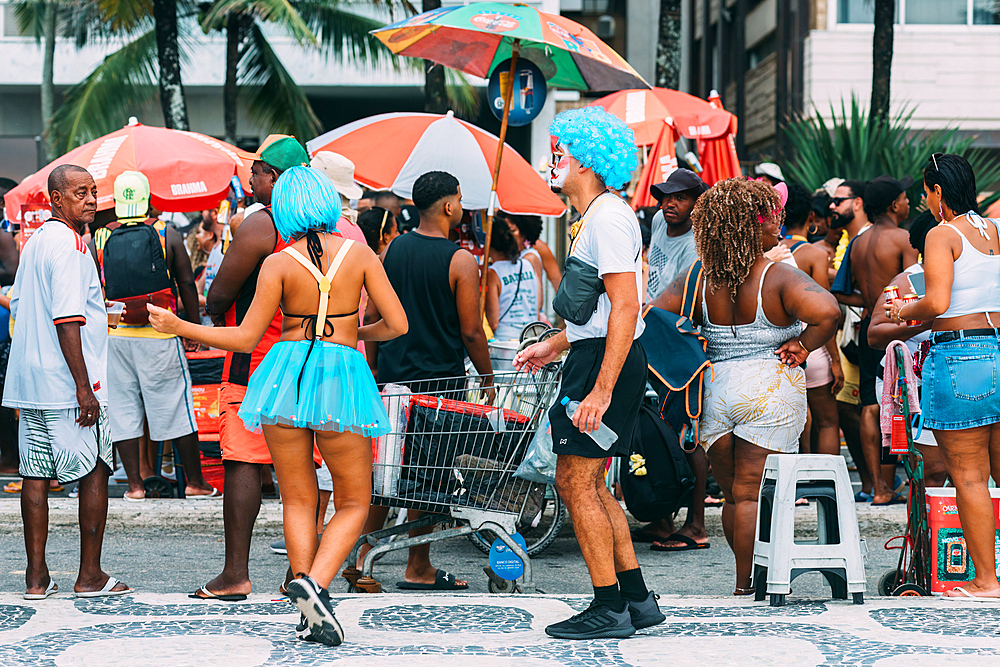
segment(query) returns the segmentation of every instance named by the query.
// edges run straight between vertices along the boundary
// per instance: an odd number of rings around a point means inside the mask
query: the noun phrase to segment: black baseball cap
[[[669,176],[665,182],[656,184],[650,186],[650,193],[657,201],[661,201],[666,195],[679,192],[688,191],[695,191],[696,198],[710,187],[694,172],[690,170],[682,168],[678,168]]]
[[[894,200],[914,184],[914,179],[908,175],[899,180],[887,175],[883,175],[874,179],[867,184],[864,190],[863,200],[867,210],[869,209],[881,212],[887,210]]]

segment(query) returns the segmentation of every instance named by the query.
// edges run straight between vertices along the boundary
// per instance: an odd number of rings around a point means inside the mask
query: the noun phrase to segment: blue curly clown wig
[[[342,214],[341,198],[327,176],[318,170],[303,166],[293,166],[282,173],[276,181],[272,195],[272,211],[276,230],[285,242],[300,237],[311,229],[333,234],[338,231],[336,225]]]
[[[559,112],[552,122],[550,133],[569,154],[584,166],[593,170],[605,185],[621,191],[630,181],[638,165],[637,150],[632,130],[621,120],[601,107],[586,107]]]

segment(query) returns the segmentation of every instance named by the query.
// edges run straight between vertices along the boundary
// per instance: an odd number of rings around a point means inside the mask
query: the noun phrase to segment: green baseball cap
[[[145,216],[149,210],[150,188],[148,180],[143,173],[136,171],[124,171],[115,178],[114,186],[115,214],[120,219],[125,219]]]
[[[265,139],[256,153],[240,152],[240,156],[245,159],[262,161],[281,171],[284,171],[294,166],[309,166],[309,157],[303,146],[293,136],[272,134]]]

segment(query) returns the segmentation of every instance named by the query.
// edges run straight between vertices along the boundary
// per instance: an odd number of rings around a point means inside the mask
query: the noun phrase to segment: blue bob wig
[[[282,173],[276,181],[272,194],[272,211],[276,230],[285,242],[300,237],[311,229],[333,234],[338,231],[336,226],[342,214],[341,197],[325,174],[311,167],[293,166]]]
[[[606,186],[620,190],[629,183],[638,164],[637,151],[633,131],[621,120],[601,107],[586,107],[564,111],[555,116],[549,132],[568,153],[585,167],[590,168]]]

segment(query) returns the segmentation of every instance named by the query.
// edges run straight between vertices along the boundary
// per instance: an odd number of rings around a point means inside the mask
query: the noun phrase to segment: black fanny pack
[[[564,275],[552,304],[554,311],[564,319],[576,325],[584,325],[590,320],[596,310],[599,297],[606,291],[604,281],[599,277],[598,269],[571,255],[566,261]]]

